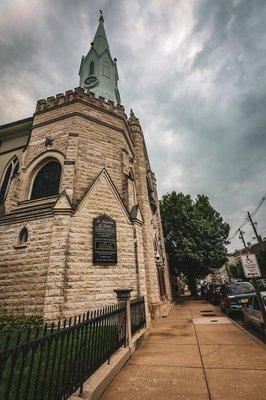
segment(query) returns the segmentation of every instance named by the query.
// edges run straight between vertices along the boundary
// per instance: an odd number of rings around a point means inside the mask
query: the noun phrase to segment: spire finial
[[[130,117],[135,117],[133,110],[132,108],[130,111]]]
[[[100,21],[104,22],[103,13],[103,12],[101,9],[99,10],[100,14],[99,23]]]

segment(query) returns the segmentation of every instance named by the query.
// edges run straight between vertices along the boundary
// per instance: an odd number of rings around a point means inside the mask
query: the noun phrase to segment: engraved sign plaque
[[[117,250],[116,227],[116,221],[106,215],[102,215],[93,219],[93,263],[117,263]]]

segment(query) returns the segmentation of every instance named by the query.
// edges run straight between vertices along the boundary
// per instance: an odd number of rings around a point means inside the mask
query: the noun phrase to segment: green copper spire
[[[100,10],[99,24],[90,49],[86,57],[82,56],[81,64],[79,73],[80,77],[80,86],[87,90],[94,92],[97,97],[101,96],[108,100],[112,100],[115,104],[120,103],[120,97],[117,84],[119,78],[116,63],[116,59],[112,59],[108,42],[105,31],[102,11]]]
[[[104,20],[101,9],[100,11],[100,14],[99,25],[97,29],[96,33],[94,37],[93,44],[94,42],[94,48],[98,55],[102,54],[107,48],[110,53],[110,50],[108,42],[105,31],[104,24]]]

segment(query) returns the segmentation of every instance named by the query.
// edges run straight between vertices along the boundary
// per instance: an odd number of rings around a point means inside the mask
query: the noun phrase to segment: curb
[[[246,334],[258,344],[265,349],[266,349],[266,345],[261,341],[253,335],[252,334],[252,333],[248,331],[240,325],[235,321],[229,317],[227,316],[226,316],[230,321],[244,333]]]
[[[266,349],[266,345],[261,341],[253,335],[252,334],[252,333],[248,331],[243,327],[231,318],[225,314],[222,313],[218,307],[217,309],[216,306],[211,305],[216,308],[215,309],[217,311],[218,311],[226,318],[244,333],[250,337],[252,339],[259,345],[263,348]]]
[[[79,390],[71,396],[70,396],[69,400],[79,400],[83,399],[90,400],[97,400],[104,392],[121,370],[134,353],[136,349],[140,346],[145,338],[149,333],[149,328],[146,327],[136,334],[133,338],[132,344],[126,348],[121,348],[112,356],[110,360],[110,365],[106,361],[83,385],[83,390],[81,394],[79,394]]]

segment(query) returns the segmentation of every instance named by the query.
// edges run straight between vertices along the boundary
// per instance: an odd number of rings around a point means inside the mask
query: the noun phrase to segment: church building
[[[158,318],[171,299],[168,267],[157,195],[156,180],[150,165],[144,138],[139,119],[131,111],[129,118],[119,100],[117,60],[112,58],[104,27],[104,20],[101,14],[98,28],[88,54],[82,57],[79,73],[80,78],[79,87],[38,101],[33,116],[0,126],[0,312],[11,313],[40,314],[49,321],[80,314],[116,302],[115,288],[132,288],[131,297],[145,296],[148,317]]]

